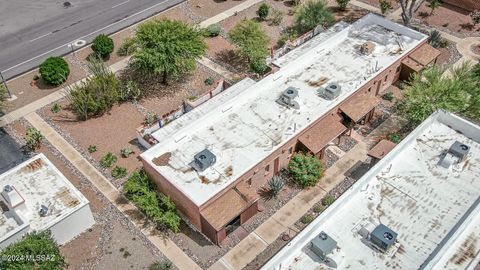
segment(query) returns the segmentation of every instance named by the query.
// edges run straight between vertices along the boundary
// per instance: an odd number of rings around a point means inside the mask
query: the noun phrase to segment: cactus
[[[280,177],[279,176],[275,176],[269,180],[268,183],[272,196],[275,198],[283,188],[285,184],[284,180]]]

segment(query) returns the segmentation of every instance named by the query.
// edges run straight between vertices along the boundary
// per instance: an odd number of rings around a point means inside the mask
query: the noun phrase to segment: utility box
[[[395,232],[386,226],[382,224],[379,224],[373,231],[370,235],[370,241],[382,251],[385,252],[395,243],[397,235]]]
[[[310,249],[318,256],[323,260],[325,259],[327,255],[331,253],[335,250],[337,246],[337,242],[330,237],[324,232],[322,231],[320,234],[311,241],[311,245]]]
[[[190,164],[195,170],[199,171],[203,171],[214,164],[216,161],[216,156],[211,152],[207,149],[205,149],[195,155],[194,157],[194,161]]]

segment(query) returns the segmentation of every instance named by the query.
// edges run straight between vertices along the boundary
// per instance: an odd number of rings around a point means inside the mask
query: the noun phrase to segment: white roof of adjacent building
[[[6,172],[0,176],[0,204],[2,204],[0,216],[0,243],[7,239],[21,230],[29,226],[29,229],[37,231],[47,229],[58,222],[84,206],[89,202],[43,154],[39,154]],[[42,205],[47,207],[45,216],[40,214],[40,210]]]
[[[199,206],[203,204],[245,173],[313,122],[349,96],[372,78],[406,54],[428,37],[375,15],[369,14],[348,27],[344,27],[322,40],[314,39],[307,50],[304,45],[298,51],[294,50],[277,61],[281,67],[279,71],[250,86],[222,103],[208,102],[195,110],[203,109],[204,113],[185,125],[185,122],[165,132],[163,128],[152,134],[160,143],[143,153],[141,157]],[[201,173],[194,170],[190,166],[195,154],[207,148],[216,156],[216,163]],[[342,91],[339,97],[333,100],[322,99],[317,93],[318,88],[317,82],[326,77],[328,83],[337,82],[341,87]],[[292,109],[279,105],[276,101],[284,90],[291,86],[298,89],[297,101],[300,109]],[[375,43],[374,53],[368,55],[361,54],[358,47],[368,41]],[[156,166],[152,160],[159,157],[164,162]],[[294,60],[288,55],[295,54]],[[215,98],[226,94],[230,89]]]
[[[372,168],[347,191],[268,262],[262,269],[331,269],[310,250],[310,242],[322,231],[336,241],[338,249],[330,256],[331,260],[330,265],[337,265],[336,269],[472,269],[479,264],[480,256],[480,127],[451,114],[440,111],[432,115]],[[373,228],[379,224],[383,224],[398,234],[396,242],[385,254],[370,247],[368,238],[361,235],[363,228]],[[470,147],[469,153],[464,161],[454,164],[449,168],[442,167],[439,163],[455,140]]]

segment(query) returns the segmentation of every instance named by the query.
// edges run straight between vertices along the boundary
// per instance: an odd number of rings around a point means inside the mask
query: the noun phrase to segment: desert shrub
[[[318,214],[319,213],[320,213],[324,210],[324,206],[321,204],[317,204],[313,207],[313,211]]]
[[[120,46],[117,51],[117,55],[122,56],[127,56],[132,54],[136,51],[138,47],[136,41],[136,39],[132,37],[127,37]]]
[[[119,98],[121,101],[134,100],[134,101],[138,99],[141,95],[141,91],[138,85],[135,81],[131,80],[128,80],[126,84],[122,85],[119,89]]]
[[[150,265],[148,269],[151,270],[169,270],[173,268],[173,264],[169,261],[156,261]]]
[[[347,6],[350,1],[351,0],[336,0],[338,6],[340,10],[345,11]]]
[[[167,228],[175,232],[178,232],[180,224],[180,218],[178,215],[175,204],[171,200],[171,199],[163,194],[158,195],[155,185],[151,182],[146,173],[143,169],[134,172],[125,183],[123,190],[128,198],[151,219],[156,222],[159,227],[163,228]]]
[[[268,181],[268,185],[271,193],[274,198],[277,197],[280,192],[283,188],[285,184],[285,181],[279,176],[274,176]]]
[[[67,62],[61,57],[48,57],[40,66],[39,71],[44,81],[49,84],[53,86],[57,86],[61,84],[66,81],[70,73],[69,67]]]
[[[382,95],[382,99],[389,101],[392,101],[394,98],[394,94],[391,92],[387,92]]]
[[[97,146],[93,145],[90,145],[88,148],[88,152],[91,153],[93,153],[97,151]]]
[[[3,83],[0,83],[0,113],[5,108],[7,99],[8,99],[8,93],[7,89]]]
[[[207,37],[215,37],[219,35],[221,31],[221,27],[217,24],[212,24],[205,28],[205,34],[203,34]]]
[[[74,112],[82,120],[86,120],[90,117],[103,115],[107,111],[119,100],[120,82],[113,72],[112,72],[106,67],[104,63],[94,58],[88,65],[92,76],[79,84],[68,87],[67,98],[70,102]]]
[[[334,21],[334,16],[333,14],[327,5],[326,1],[322,0],[309,0],[298,8],[295,13],[295,23],[299,33],[304,33],[309,31],[313,29],[319,25],[326,27],[330,26]]]
[[[475,25],[480,24],[480,10],[475,10],[469,14],[471,18],[473,24]]]
[[[52,113],[59,113],[61,110],[61,108],[59,104],[58,103],[54,103],[51,108],[52,109],[50,109]]]
[[[209,78],[205,79],[204,83],[207,85],[213,85],[215,81],[213,77],[207,77]]]
[[[390,133],[387,137],[389,138],[387,139],[396,144],[400,142],[401,139],[399,134],[395,133]]]
[[[115,166],[111,173],[112,177],[116,179],[122,178],[126,176],[127,176],[127,169],[123,167],[119,166]]]
[[[128,158],[130,155],[134,153],[134,151],[128,148],[124,148],[119,152],[121,152],[121,156],[124,158]]]
[[[432,30],[429,35],[429,44],[435,48],[443,48],[447,46],[448,44],[448,40],[442,37],[439,31],[437,30]]]
[[[31,150],[35,150],[39,148],[41,144],[41,142],[44,137],[39,130],[36,129],[32,127],[28,127],[30,128],[27,128],[25,140],[26,140],[26,146]]]
[[[272,12],[271,24],[277,26],[281,24],[282,23],[284,14],[283,11],[282,11],[278,9],[274,8],[273,7]]]
[[[265,21],[269,15],[270,7],[268,4],[264,3],[262,3],[259,7],[256,13],[257,13],[258,17],[263,21]]]
[[[323,197],[321,201],[322,206],[327,207],[331,205],[335,200],[335,198],[334,197],[330,195],[327,195]]]
[[[391,2],[388,0],[380,0],[379,2],[381,13],[384,15],[390,10],[393,8]]]
[[[315,157],[310,154],[295,153],[289,163],[288,168],[291,175],[295,183],[299,185],[304,188],[306,187],[313,186],[318,183],[322,176],[324,171],[323,165],[319,159]]]
[[[50,230],[46,230],[39,232],[32,232],[24,235],[22,239],[9,245],[0,252],[0,258],[16,258],[20,256],[30,256],[33,258],[44,258],[40,260],[18,259],[6,259],[0,260],[0,269],[20,269],[59,270],[66,269],[67,265],[65,258],[61,253],[58,245],[51,235]]]
[[[303,224],[308,224],[312,222],[315,218],[312,214],[308,213],[303,216],[302,217],[300,220]]]
[[[114,48],[114,43],[112,39],[108,36],[104,34],[100,34],[94,39],[91,47],[95,54],[102,58],[106,58],[107,57],[113,52]]]
[[[108,152],[105,156],[104,155],[100,161],[100,166],[104,168],[108,168],[112,166],[113,166],[114,162],[115,164],[117,160],[117,156],[110,152]]]

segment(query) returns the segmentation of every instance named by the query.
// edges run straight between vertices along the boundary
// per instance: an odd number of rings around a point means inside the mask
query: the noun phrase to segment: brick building
[[[145,169],[161,191],[171,197],[179,209],[199,231],[218,244],[233,230],[258,212],[258,189],[287,165],[293,152],[300,150],[311,152],[318,156],[322,156],[326,146],[348,130],[349,124],[369,121],[379,100],[378,96],[395,81],[434,62],[439,53],[427,44],[427,36],[370,13],[351,25],[340,23],[273,62],[279,70],[256,83],[248,78],[236,84],[225,92],[152,134],[159,143],[140,155]]]
[[[443,0],[444,3],[452,5],[465,10],[465,11],[469,11],[480,10],[480,1],[476,0]]]

